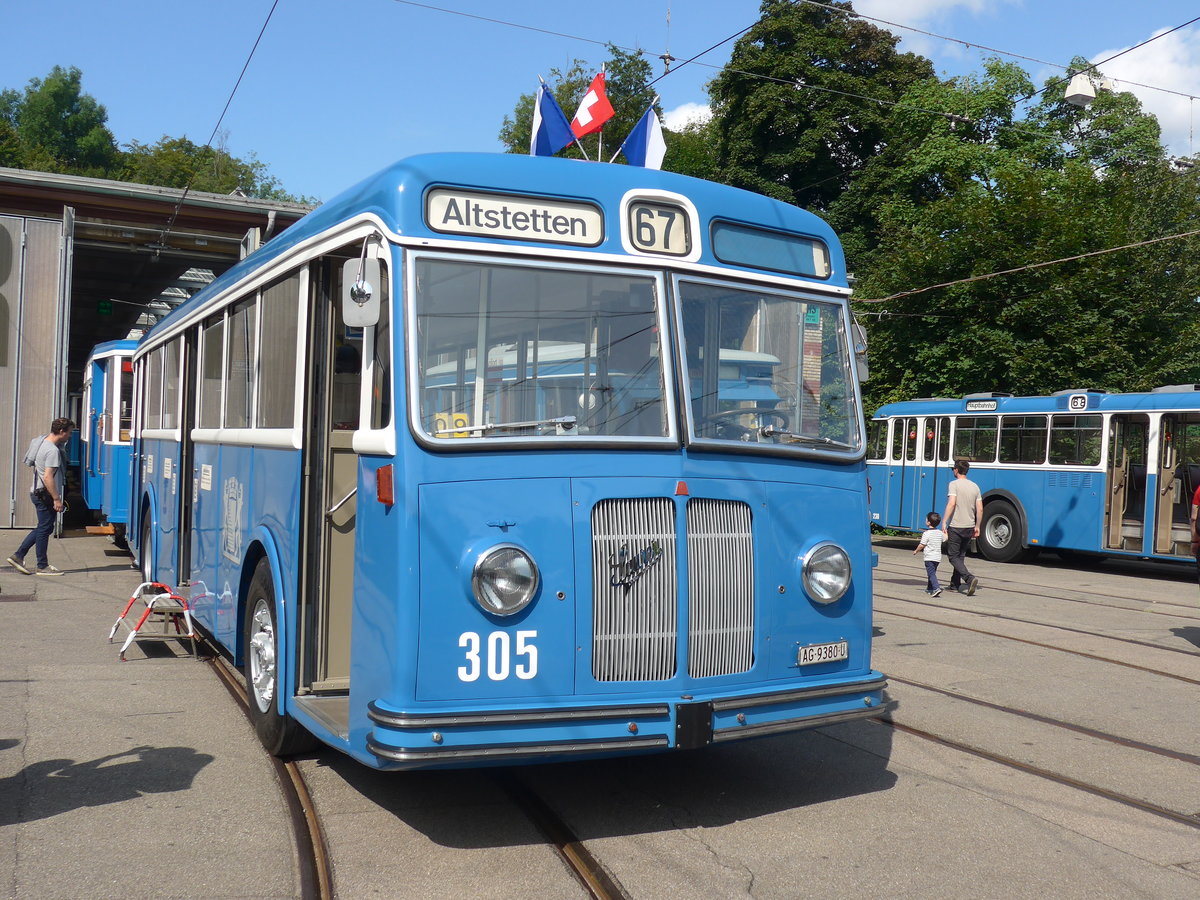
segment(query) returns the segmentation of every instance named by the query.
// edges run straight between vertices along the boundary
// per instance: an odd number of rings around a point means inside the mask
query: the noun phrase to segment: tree
[[[915,84],[933,78],[932,63],[918,55],[896,52],[897,37],[854,16],[850,2],[832,2],[834,9],[779,0],[763,0],[760,21],[736,42],[730,62],[711,83],[717,161],[722,181],[818,211],[824,210],[848,187],[851,177],[887,145],[889,106]]]
[[[614,116],[604,126],[604,161],[609,160],[654,99],[654,91],[647,86],[651,78],[651,68],[642,51],[630,53],[610,44],[608,48],[609,57],[605,64],[607,96],[614,109]],[[550,70],[548,81],[556,100],[568,118],[572,117],[597,72],[586,61],[575,59],[566,73],[556,68]],[[498,138],[509,153],[528,153],[532,133],[533,107],[537,91],[521,95],[511,117],[505,116]],[[595,159],[598,139],[589,136],[584,139],[588,155]],[[561,155],[582,159],[578,146],[571,145]]]
[[[294,201],[298,199],[284,191],[279,181],[268,173],[267,166],[252,153],[245,159],[233,157],[221,146],[197,145],[186,137],[174,138],[165,135],[152,146],[133,141],[129,144],[120,176],[121,180],[223,194],[239,192],[249,197]]]
[[[893,144],[857,176],[851,189],[836,205],[840,214],[868,209],[854,236],[861,252],[857,296],[876,297],[1141,242],[1200,228],[1200,195],[1194,171],[1174,172],[1147,136],[1156,131],[1133,102],[1118,97],[1094,110],[1065,110],[1050,92],[1026,120],[1013,113],[1032,92],[1026,75],[1014,66],[991,61],[984,76],[916,86],[893,112]],[[868,320],[873,366],[867,409],[892,399],[996,390],[1024,394],[1090,387],[1129,391],[1200,378],[1200,329],[1196,313],[1200,287],[1199,240],[1174,240],[906,296],[856,308]],[[918,111],[939,110],[958,116],[953,119]]]
[[[118,165],[120,155],[114,137],[107,127],[107,111],[91,95],[82,93],[80,69],[55,66],[45,79],[31,79],[22,96],[11,90],[5,91],[0,103],[0,114],[14,130],[22,166],[40,170],[92,176],[106,176]]]

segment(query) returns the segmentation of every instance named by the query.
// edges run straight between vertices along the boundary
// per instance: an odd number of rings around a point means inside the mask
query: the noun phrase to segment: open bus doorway
[[[1147,454],[1149,430],[1149,416],[1142,414],[1112,415],[1109,421],[1107,478],[1108,491],[1105,506],[1104,549],[1140,552],[1143,545],[1146,516]]]

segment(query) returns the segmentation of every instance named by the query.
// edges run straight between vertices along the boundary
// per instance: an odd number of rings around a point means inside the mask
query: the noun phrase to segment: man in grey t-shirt
[[[37,526],[29,532],[15,553],[7,559],[8,564],[24,574],[32,574],[25,564],[25,557],[30,549],[36,548],[37,575],[59,575],[64,574],[48,562],[48,539],[54,527],[57,514],[65,509],[65,461],[63,451],[75,425],[70,419],[58,418],[51,423],[50,433],[41,438],[30,455],[34,462],[30,483],[31,496],[38,518]]]
[[[956,461],[953,467],[955,478],[948,486],[948,501],[942,521],[943,530],[947,538],[947,558],[953,570],[948,587],[949,591],[959,591],[972,596],[978,588],[979,580],[966,569],[965,558],[971,539],[979,537],[983,508],[980,491],[976,484],[968,479],[969,463],[965,458]]]

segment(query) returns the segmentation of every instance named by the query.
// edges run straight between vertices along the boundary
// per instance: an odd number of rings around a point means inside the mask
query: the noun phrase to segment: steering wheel
[[[777,421],[779,429],[788,430],[790,419],[786,411],[763,405],[755,405],[732,409],[715,413],[701,418],[701,425],[713,424],[717,438],[747,441],[758,429],[765,426],[765,418]],[[737,424],[732,420],[749,415],[758,416],[759,422],[757,426],[749,427]]]

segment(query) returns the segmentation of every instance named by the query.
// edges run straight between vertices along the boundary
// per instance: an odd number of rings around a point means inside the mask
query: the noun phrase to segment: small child
[[[927,587],[925,592],[933,597],[939,596],[942,592],[937,576],[937,568],[940,563],[942,555],[941,550],[944,536],[939,527],[941,515],[932,511],[927,514],[926,519],[927,530],[923,532],[919,543],[913,554],[923,550],[923,557],[927,575]]]

